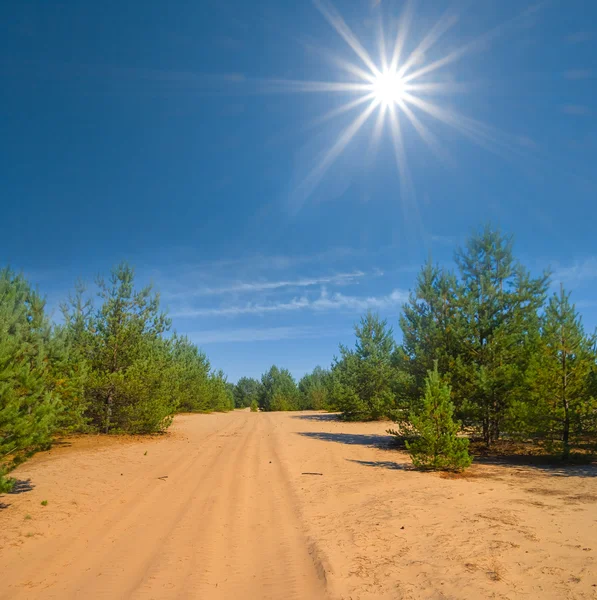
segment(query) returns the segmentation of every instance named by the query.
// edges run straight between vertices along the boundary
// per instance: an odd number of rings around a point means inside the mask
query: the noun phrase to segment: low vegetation
[[[429,371],[425,384],[425,394],[419,411],[410,417],[414,432],[413,440],[405,443],[415,467],[433,470],[462,470],[470,466],[472,460],[468,451],[469,439],[457,436],[461,425],[453,420],[454,407],[450,397],[450,387],[442,381],[439,375],[436,361],[433,371]]]

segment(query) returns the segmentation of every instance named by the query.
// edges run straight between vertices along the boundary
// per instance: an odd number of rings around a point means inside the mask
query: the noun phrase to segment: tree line
[[[478,437],[489,447],[503,439],[533,440],[567,457],[574,447],[595,448],[597,436],[597,362],[596,335],[585,332],[580,316],[563,287],[550,295],[549,273],[534,276],[513,256],[512,239],[488,227],[473,236],[456,253],[454,271],[426,262],[400,315],[401,343],[397,343],[388,322],[369,312],[355,325],[355,347],[341,346],[329,369],[318,367],[297,382],[288,370],[273,365],[259,380],[243,377],[233,386],[221,371],[213,370],[207,358],[188,338],[171,331],[171,324],[151,287],[135,289],[133,269],[124,263],[115,268],[108,279],[99,278],[96,302],[87,296],[81,283],[61,307],[63,322],[52,325],[42,296],[20,275],[7,268],[0,272],[0,491],[11,486],[7,473],[34,451],[49,446],[56,433],[151,433],[165,431],[176,412],[222,411],[249,406],[253,411],[312,410],[339,411],[346,420],[392,419],[396,425],[389,431],[405,439],[420,466],[466,466],[469,461],[465,437]]]
[[[355,327],[356,342],[353,348],[342,346],[328,371],[319,367],[296,384],[288,371],[274,367],[260,381],[241,379],[235,389],[237,407],[251,398],[263,410],[279,410],[320,408],[340,411],[346,420],[392,419],[396,424],[391,432],[406,438],[425,429],[420,416],[427,410],[429,420],[449,413],[446,432],[455,423],[489,447],[503,439],[534,440],[567,457],[574,446],[594,447],[597,439],[597,365],[596,336],[585,331],[578,311],[563,286],[550,294],[550,275],[546,272],[534,277],[513,255],[512,239],[489,226],[472,236],[455,254],[455,271],[427,262],[422,268],[400,316],[401,343],[395,341],[392,328],[375,314],[367,313]]]
[[[35,451],[49,446],[55,434],[97,432],[134,434],[162,432],[170,425],[174,413],[182,411],[226,411],[234,408],[232,388],[221,371],[213,370],[207,357],[186,337],[171,332],[171,321],[160,308],[158,295],[149,287],[135,290],[133,269],[124,263],[115,268],[108,279],[98,279],[97,302],[86,296],[84,285],[77,284],[74,294],[61,306],[62,324],[52,324],[47,313],[44,299],[23,276],[7,268],[0,271],[0,492],[12,487],[7,473]]]

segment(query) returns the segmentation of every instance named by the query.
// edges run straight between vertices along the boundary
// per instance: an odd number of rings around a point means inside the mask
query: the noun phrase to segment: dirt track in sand
[[[0,598],[105,598],[292,599],[341,598],[347,600],[449,598],[597,598],[597,469],[592,466],[565,470],[477,464],[465,478],[451,479],[412,471],[403,453],[385,449],[384,424],[340,423],[323,414],[255,414],[238,411],[230,414],[178,416],[170,433],[153,439],[81,438],[37,456],[16,471],[23,493],[0,496]]]

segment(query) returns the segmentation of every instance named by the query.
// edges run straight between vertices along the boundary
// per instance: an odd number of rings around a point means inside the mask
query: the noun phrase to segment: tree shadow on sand
[[[291,417],[294,419],[298,419],[308,421],[324,422],[337,421],[341,421],[339,413],[314,413],[316,414],[300,415],[295,415]]]
[[[597,477],[597,464],[588,464],[582,465],[564,462],[552,456],[517,455],[493,457],[491,456],[480,456],[474,455],[474,464],[479,465],[516,468],[517,467],[527,468],[539,471],[551,476],[558,477],[587,477],[585,478]]]
[[[8,492],[5,493],[9,495],[14,495],[32,491],[35,487],[32,483],[30,479],[25,480],[13,479],[13,488]],[[0,510],[4,510],[11,506],[10,504],[2,501],[2,497],[0,497]]]
[[[483,455],[473,452],[474,460],[473,465],[483,465],[488,466],[532,469],[550,476],[559,477],[597,477],[597,463],[584,464],[567,463],[552,456],[543,456],[519,454],[504,454],[499,456]],[[299,435],[313,439],[350,445],[355,445],[391,451],[405,450],[404,440],[390,435],[361,434],[320,432],[297,432]],[[399,463],[380,461],[352,461],[368,466],[383,466],[399,470],[409,470]]]
[[[392,470],[411,471],[415,470],[413,466],[405,463],[399,463],[391,461],[366,461],[362,460],[346,459],[347,461],[351,462],[365,466],[377,468],[383,468]]]
[[[34,484],[32,484],[31,479],[22,480],[16,479],[14,483],[13,487],[11,491],[7,492],[9,494],[19,494],[31,491],[35,488]]]
[[[351,445],[358,445],[375,448],[384,449],[389,449],[396,448],[396,444],[393,438],[387,435],[361,434],[338,433],[322,432],[297,432],[299,435],[323,441],[333,442]]]

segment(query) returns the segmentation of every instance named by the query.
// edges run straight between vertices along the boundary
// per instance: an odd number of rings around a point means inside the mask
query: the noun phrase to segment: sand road
[[[265,599],[346,600],[501,599],[597,600],[597,468],[593,465],[563,468],[504,463],[474,465],[465,475],[457,478],[413,471],[405,453],[388,448],[385,423],[343,423],[326,414],[257,413],[238,411],[229,414],[179,415],[167,435],[148,438],[80,436],[35,457],[14,471],[20,493],[0,496],[0,599],[149,599],[250,600]]]
[[[100,476],[107,479],[107,490],[97,490],[96,505],[88,506],[87,515],[51,524],[45,540],[34,546],[25,545],[2,557],[0,598],[157,598],[227,598],[321,598],[324,589],[300,523],[295,500],[279,458],[279,438],[272,434],[271,416],[237,412],[231,418],[221,415],[179,419],[177,430],[167,444],[150,443],[145,456],[143,443],[126,447],[111,458],[112,449],[101,450],[98,457],[107,471]],[[132,464],[126,455],[133,451],[146,460]],[[74,465],[72,474],[66,467],[65,477],[77,477],[82,465]]]

